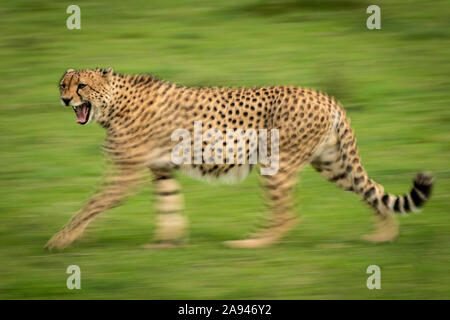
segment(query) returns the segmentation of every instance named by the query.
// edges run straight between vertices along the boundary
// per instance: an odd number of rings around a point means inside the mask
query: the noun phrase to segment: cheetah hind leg
[[[261,177],[270,211],[270,215],[266,225],[247,239],[230,241],[226,241],[225,245],[234,248],[253,248],[266,247],[275,243],[295,227],[300,220],[292,213],[292,201],[293,191],[297,178],[298,169],[294,168],[287,173],[283,169],[283,173],[278,172],[276,175],[262,175]]]
[[[398,222],[394,214],[388,214],[384,216],[378,214],[375,218],[375,232],[371,234],[363,235],[362,239],[369,242],[377,243],[386,242],[390,242],[395,240],[399,234]]]
[[[399,228],[397,220],[393,213],[388,210],[383,210],[378,199],[383,194],[382,187],[369,178],[360,161],[352,130],[341,130],[341,137],[331,136],[324,146],[322,153],[315,158],[311,163],[314,168],[323,176],[328,180],[336,184],[344,190],[353,192],[358,194],[372,207],[375,212],[375,233],[364,236],[363,240],[374,242],[386,242],[393,241],[399,235]],[[347,148],[343,148],[342,145],[347,145]],[[369,192],[372,188],[374,192]]]

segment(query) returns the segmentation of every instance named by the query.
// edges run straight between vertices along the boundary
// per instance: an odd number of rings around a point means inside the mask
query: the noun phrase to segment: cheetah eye
[[[60,83],[60,88],[63,89],[65,88],[65,84],[63,82],[61,85]]]
[[[78,83],[78,89],[82,89],[87,86],[85,85],[87,84],[84,84],[80,83],[79,85]]]

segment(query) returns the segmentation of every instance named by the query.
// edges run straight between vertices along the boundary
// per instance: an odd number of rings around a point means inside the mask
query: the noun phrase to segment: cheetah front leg
[[[74,215],[67,224],[46,243],[45,247],[50,250],[55,249],[62,249],[68,246],[80,236],[88,224],[98,215],[104,211],[120,204],[129,191],[138,184],[140,176],[137,170],[124,169],[120,169],[108,178],[104,188],[90,199],[77,214]]]
[[[186,240],[187,236],[186,228],[188,223],[186,216],[183,213],[184,203],[179,184],[175,179],[171,170],[169,169],[151,169],[154,175],[154,182],[157,201],[157,206],[158,214],[156,218],[156,226],[155,243],[151,244],[147,244],[142,247],[147,248],[169,248],[179,246]]]

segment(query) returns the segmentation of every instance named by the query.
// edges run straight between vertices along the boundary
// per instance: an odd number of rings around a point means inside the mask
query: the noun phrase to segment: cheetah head
[[[71,106],[75,112],[77,118],[76,123],[83,125],[91,121],[102,121],[107,109],[111,103],[112,94],[109,82],[113,74],[112,68],[106,69],[84,70],[78,70],[68,69],[63,76],[59,84],[61,100],[63,106]]]

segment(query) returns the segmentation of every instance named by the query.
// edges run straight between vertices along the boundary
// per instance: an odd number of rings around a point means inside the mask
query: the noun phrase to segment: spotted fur
[[[401,197],[385,193],[383,187],[369,178],[361,163],[352,128],[343,108],[333,99],[322,93],[304,88],[289,86],[250,88],[198,88],[184,87],[160,80],[150,75],[121,75],[110,70],[67,70],[60,82],[60,91],[63,104],[72,106],[76,110],[79,124],[95,121],[107,131],[105,148],[115,167],[104,188],[90,199],[76,215],[47,244],[48,248],[63,248],[71,244],[83,231],[90,221],[103,211],[119,204],[127,193],[140,182],[142,168],[148,168],[153,172],[158,206],[157,246],[170,246],[178,244],[186,238],[187,219],[183,214],[183,201],[180,188],[173,175],[173,171],[178,169],[195,177],[210,181],[219,180],[231,181],[244,179],[253,166],[247,163],[237,164],[237,160],[248,159],[256,148],[243,138],[236,137],[234,149],[234,164],[196,164],[193,154],[191,164],[175,165],[171,159],[171,152],[177,142],[171,140],[171,133],[178,128],[185,128],[193,135],[194,121],[201,121],[205,130],[212,129],[225,133],[226,129],[242,130],[255,129],[279,129],[279,169],[274,175],[261,175],[262,184],[266,194],[270,215],[266,226],[247,239],[227,242],[232,247],[257,247],[271,244],[279,239],[295,225],[296,218],[292,211],[293,189],[297,181],[298,172],[309,163],[326,178],[344,189],[358,194],[374,209],[378,222],[377,232],[366,239],[374,241],[391,241],[398,233],[393,213],[404,213],[417,210],[430,196],[432,183],[430,175],[420,174],[416,177],[412,191]],[[269,145],[269,153],[274,154],[278,152]],[[192,148],[200,147],[192,140]],[[240,142],[244,143],[244,148],[238,146]],[[215,143],[226,143],[218,139]]]

